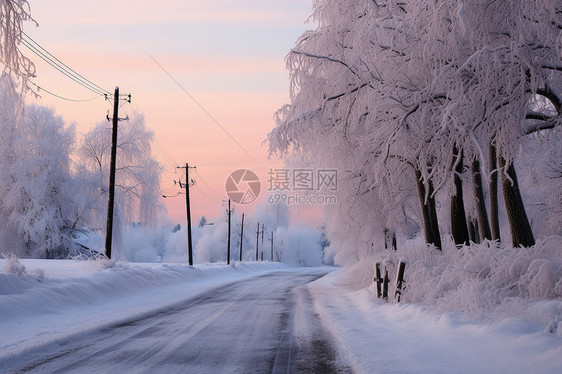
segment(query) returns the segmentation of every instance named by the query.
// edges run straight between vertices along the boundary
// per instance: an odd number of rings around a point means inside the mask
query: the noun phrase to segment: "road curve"
[[[313,308],[306,284],[326,274],[328,270],[316,268],[279,271],[247,279],[216,288],[199,297],[193,298],[144,318],[99,331],[50,349],[48,354],[9,372],[20,373],[210,373],[348,373],[350,369],[338,365],[332,340],[323,328]]]

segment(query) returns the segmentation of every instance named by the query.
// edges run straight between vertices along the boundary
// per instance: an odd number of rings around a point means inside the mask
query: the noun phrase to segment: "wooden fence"
[[[386,301],[388,301],[389,275],[389,265],[378,262],[375,265],[375,276],[374,281],[376,284],[377,298],[381,298]],[[403,291],[405,287],[404,275],[406,263],[402,261],[400,261],[398,266],[398,270],[396,274],[396,286],[395,290],[394,299],[399,303]],[[381,266],[385,266],[383,267],[381,273]]]

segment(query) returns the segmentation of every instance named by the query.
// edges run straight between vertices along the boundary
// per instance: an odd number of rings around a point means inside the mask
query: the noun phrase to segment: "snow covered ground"
[[[440,313],[430,307],[404,303],[390,304],[381,302],[367,289],[353,291],[342,285],[341,272],[333,272],[317,281],[310,287],[318,311],[324,323],[336,340],[340,353],[356,373],[562,373],[562,338],[545,332],[543,327],[522,320],[504,319],[475,322],[468,322],[453,313]]]
[[[384,304],[376,299],[368,289],[352,290],[343,284],[342,272],[334,268],[333,272],[307,286],[315,308],[327,330],[334,336],[340,361],[359,373],[562,373],[562,338],[545,332],[543,328],[525,321],[507,318],[475,322],[468,322],[453,313],[442,314],[429,307],[412,304]],[[176,264],[115,263],[111,268],[98,261],[74,261],[20,260],[26,269],[25,274],[0,273],[0,370],[32,354],[39,354],[53,344],[62,345],[88,333],[136,319],[202,294],[207,290],[243,279],[281,270],[298,273],[300,269],[292,269],[277,263],[235,263],[229,266],[217,264],[192,267]],[[0,269],[5,269],[6,260],[0,260]]]

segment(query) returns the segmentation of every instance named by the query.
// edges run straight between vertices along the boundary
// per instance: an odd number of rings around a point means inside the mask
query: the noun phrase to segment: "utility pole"
[[[244,213],[242,213],[241,229],[240,238],[240,250],[239,259],[240,263],[242,261],[243,243],[243,238],[244,220]]]
[[[112,122],[112,141],[110,165],[109,194],[108,198],[107,221],[106,231],[105,252],[107,258],[111,259],[112,241],[114,210],[114,196],[115,184],[116,162],[117,141],[118,127],[118,123],[121,119],[118,117],[119,101],[119,87],[117,86],[114,93],[114,104]],[[131,96],[129,93],[126,100],[130,103],[131,101]],[[109,116],[106,117],[109,121]]]
[[[261,233],[262,241],[262,246],[263,248],[264,240],[265,225],[263,222],[262,225],[262,229]],[[263,263],[264,259],[264,251],[262,247],[261,256],[261,260]]]
[[[193,257],[192,242],[191,219],[190,208],[190,204],[189,183],[190,185],[189,176],[189,169],[197,167],[191,167],[186,163],[185,167],[178,166],[177,168],[185,168],[186,176],[185,190],[186,198],[187,223],[188,248],[188,262],[191,267],[193,264]],[[181,181],[180,186],[181,188]]]
[[[227,264],[230,264],[230,252],[231,234],[231,212],[232,214],[231,205],[231,201],[229,198],[228,207],[228,228],[227,251]]]
[[[271,260],[273,263],[273,249],[274,237],[274,233],[272,230],[271,237]]]
[[[257,225],[256,236],[257,236],[256,241],[256,262],[258,261],[259,257],[259,249],[258,251],[259,245],[259,227],[260,225],[258,221]]]

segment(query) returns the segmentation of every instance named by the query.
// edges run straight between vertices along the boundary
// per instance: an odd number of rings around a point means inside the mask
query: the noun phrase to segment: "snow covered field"
[[[344,284],[341,270],[334,269],[331,273],[308,286],[315,308],[327,330],[334,336],[340,361],[359,373],[562,373],[562,338],[545,332],[543,327],[518,319],[492,319],[469,323],[453,313],[438,313],[436,309],[415,304],[384,304],[376,299],[369,289],[354,291]],[[297,274],[311,269],[289,267],[276,263],[235,263],[231,265],[202,265],[194,268],[178,264],[117,263],[106,269],[100,261],[81,261],[20,260],[26,269],[25,274],[0,273],[0,368],[24,361],[27,355],[36,355],[53,345],[63,345],[88,333],[130,321],[202,294],[207,290],[239,280],[282,270]],[[7,260],[1,260],[0,267],[5,268]]]

